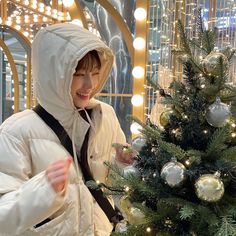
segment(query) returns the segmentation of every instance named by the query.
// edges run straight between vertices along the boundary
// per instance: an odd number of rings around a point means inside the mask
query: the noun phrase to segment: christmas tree
[[[215,43],[217,28],[206,30],[203,26],[203,20],[199,12],[196,28],[197,38],[192,40],[188,38],[182,23],[178,21],[178,28],[180,40],[180,46],[172,51],[178,57],[183,67],[183,80],[174,80],[170,85],[170,93],[153,84],[163,97],[167,108],[160,116],[160,127],[147,121],[146,125],[135,118],[131,118],[142,126],[141,135],[133,140],[133,148],[139,152],[134,165],[121,170],[115,165],[108,164],[113,182],[112,186],[106,187],[112,192],[121,194],[120,208],[128,220],[128,224],[117,224],[117,231],[111,235],[126,235],[135,236],[153,235],[157,236],[162,235],[231,236],[236,234],[236,126],[235,122],[236,114],[236,88],[229,82],[229,72],[230,62],[236,50],[229,47],[217,51]],[[124,148],[125,152],[130,150]]]

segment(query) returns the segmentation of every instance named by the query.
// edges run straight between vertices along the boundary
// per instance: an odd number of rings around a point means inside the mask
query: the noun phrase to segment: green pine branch
[[[159,129],[150,127],[150,126],[146,124],[136,117],[132,116],[127,116],[127,119],[131,121],[133,121],[139,124],[143,129],[140,130],[141,133],[148,139],[160,139],[161,135],[161,131]]]
[[[225,159],[224,160],[232,163],[232,165],[236,165],[236,146],[232,146],[234,147],[229,147],[221,152],[221,159]]]
[[[202,45],[204,49],[205,48],[209,55],[212,51],[213,51],[215,47],[215,43],[217,30],[215,27],[213,30],[207,30],[202,33],[202,38],[201,36],[202,41]]]
[[[187,220],[187,219],[191,220],[191,219],[195,214],[195,210],[192,206],[186,205],[185,205],[180,209],[179,214],[180,212],[180,219],[183,220]]]
[[[205,55],[209,54],[208,53],[208,51],[203,47],[202,46],[197,40],[194,39],[190,40],[189,38],[189,44],[193,47],[197,47],[197,49],[203,53]]]
[[[198,150],[192,149],[190,150],[189,150],[185,153],[187,153],[186,158],[186,160],[188,160],[190,164],[200,164],[201,162],[202,157],[204,154],[204,152]]]
[[[188,43],[187,36],[183,25],[181,21],[182,20],[178,20],[177,24],[177,28],[179,33],[180,39],[181,49],[190,57],[192,57],[192,53]]]
[[[185,150],[184,150],[179,146],[172,143],[166,142],[162,140],[159,140],[158,142],[160,146],[160,148],[168,153],[172,156],[176,158],[178,160],[184,160],[186,157],[187,156]]]
[[[232,58],[235,54],[236,53],[236,49],[232,49],[229,47],[227,47],[220,52],[223,53],[227,58],[230,63],[232,59]]]
[[[204,158],[209,160],[212,159],[216,159],[216,158],[221,156],[221,152],[225,149],[228,147],[227,146],[225,143],[229,135],[229,127],[227,126],[222,127],[224,128],[220,128],[216,130],[212,136],[207,148],[206,152],[205,153]]]
[[[218,231],[215,235],[216,236],[236,236],[236,223],[233,217],[231,216],[223,216],[221,220],[221,225]]]
[[[196,28],[198,35],[203,33],[204,31],[204,27],[202,15],[202,10],[203,9],[199,8],[197,10],[197,15]]]

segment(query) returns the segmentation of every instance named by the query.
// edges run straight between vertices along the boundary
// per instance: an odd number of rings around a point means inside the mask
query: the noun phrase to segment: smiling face
[[[98,85],[99,83],[99,76],[101,65],[101,64],[97,51],[93,50],[88,53],[79,61],[74,74],[73,73],[73,78],[71,86],[71,94],[73,101],[74,104],[76,108],[84,108],[88,105],[90,98],[91,100],[91,95]]]

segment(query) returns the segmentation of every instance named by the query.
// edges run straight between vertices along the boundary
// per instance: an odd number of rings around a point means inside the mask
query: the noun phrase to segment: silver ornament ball
[[[177,187],[181,185],[184,181],[186,177],[186,170],[185,166],[181,163],[176,161],[172,161],[167,163],[162,167],[161,172],[161,176],[167,184],[171,187]]]
[[[139,152],[146,143],[146,139],[140,136],[137,137],[132,140],[132,147],[135,151]]]
[[[220,127],[224,126],[231,115],[230,109],[228,105],[224,103],[222,103],[219,97],[217,97],[215,102],[211,105],[208,108],[206,112],[206,119],[208,123],[214,127]]]
[[[115,230],[116,231],[114,232],[123,233],[127,232],[127,221],[124,220],[116,224]]]
[[[196,194],[197,195],[199,199],[209,202],[215,202],[221,199],[224,193],[224,185],[220,178],[216,175],[210,174],[205,174],[198,178],[195,184],[195,188]]]
[[[223,62],[223,67],[224,67],[228,68],[229,64],[229,62],[227,58],[223,53],[217,52],[212,52],[203,59],[203,66],[206,73],[209,74],[217,76],[218,75],[218,71],[216,69],[219,64],[219,59],[222,58]]]
[[[132,165],[130,166],[128,166],[123,169],[123,174],[125,178],[131,176],[138,176],[136,177],[140,176],[139,170]]]

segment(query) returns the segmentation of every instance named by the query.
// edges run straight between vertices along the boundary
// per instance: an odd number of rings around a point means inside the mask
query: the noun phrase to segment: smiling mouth
[[[77,96],[80,96],[78,97],[84,100],[87,100],[90,96],[90,94],[81,93],[77,93]]]

